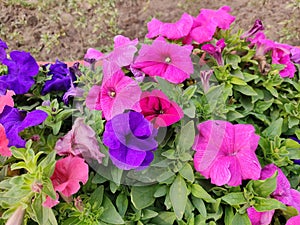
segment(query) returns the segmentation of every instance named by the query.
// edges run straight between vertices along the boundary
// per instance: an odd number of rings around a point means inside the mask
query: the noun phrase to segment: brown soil
[[[36,7],[30,7],[19,4],[8,4],[13,0],[0,0],[0,38],[7,42],[11,49],[19,49],[31,51],[35,57],[41,60],[53,60],[57,59],[64,60],[82,59],[87,48],[92,47],[101,47],[112,44],[112,39],[114,35],[120,32],[124,35],[133,38],[137,37],[142,40],[147,31],[147,23],[153,16],[165,22],[174,22],[179,19],[183,12],[187,12],[194,16],[196,16],[201,8],[217,9],[224,5],[229,5],[232,10],[232,15],[236,16],[235,29],[240,28],[245,30],[251,27],[256,19],[261,19],[265,27],[265,32],[269,38],[278,41],[285,40],[285,44],[300,45],[300,40],[296,38],[299,21],[299,7],[295,12],[291,8],[287,8],[287,5],[295,0],[210,0],[121,0],[115,1],[116,17],[112,20],[113,16],[108,13],[102,21],[111,20],[111,25],[109,22],[99,23],[99,27],[95,31],[95,21],[101,21],[95,19],[97,16],[91,5],[83,3],[77,5],[76,15],[73,11],[67,11],[66,8],[71,1],[66,0],[59,6],[54,5],[51,10],[45,11]],[[81,27],[75,25],[75,19],[79,14],[85,21]],[[61,12],[54,18],[51,13],[58,12],[58,8]],[[46,32],[51,41],[45,41],[45,34]],[[28,0],[27,2],[33,1],[37,2],[37,0]],[[115,29],[111,29],[110,26],[114,26]],[[285,31],[286,28],[292,32]]]

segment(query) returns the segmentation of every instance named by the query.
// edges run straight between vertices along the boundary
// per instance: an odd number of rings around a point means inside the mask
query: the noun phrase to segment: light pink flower
[[[244,124],[238,124],[234,125],[226,121],[212,120],[201,123],[197,126],[199,133],[196,137],[193,147],[196,151],[194,158],[194,163],[195,169],[207,178],[211,178],[211,182],[219,186],[226,184],[233,186],[237,186],[241,184],[242,180],[249,179],[257,180],[260,176],[261,168],[260,164],[255,153],[255,151],[258,145],[259,136],[255,134],[255,130],[252,125]]]
[[[193,66],[192,61],[190,56],[192,48],[191,46],[180,46],[176,44],[171,44],[161,40],[156,40],[150,45],[143,45],[139,52],[139,54],[134,63],[133,67],[141,69],[144,73],[150,76],[159,76],[173,83],[180,83],[187,79],[193,71]]]
[[[5,129],[2,125],[1,123],[0,125],[0,155],[4,156],[8,156],[8,157],[12,156],[12,153],[8,146],[9,142],[9,141],[6,136]]]
[[[252,225],[269,225],[271,223],[273,215],[274,215],[275,210],[271,210],[263,212],[260,212],[256,211],[254,207],[251,207],[247,209],[247,213]]]
[[[82,157],[88,162],[93,159],[97,160],[100,165],[102,163],[102,159],[105,155],[100,152],[99,145],[97,140],[95,131],[89,126],[85,124],[83,118],[77,118],[72,126],[72,130],[68,132],[65,136],[59,139],[56,143],[55,149],[60,156],[66,155],[70,155]]]
[[[88,96],[87,94],[86,100],[85,102],[87,107],[91,110],[101,110],[100,97],[101,90],[101,86],[97,85],[94,85],[89,91]]]
[[[260,179],[264,180],[272,176],[277,171],[278,171],[277,182],[277,186],[275,190],[271,195],[274,198],[278,200],[287,205],[292,206],[297,209],[300,214],[300,192],[291,188],[289,181],[284,174],[280,168],[273,164],[269,164],[262,169]]]
[[[147,120],[151,121],[154,125],[154,127],[165,127],[175,123],[179,121],[183,116],[184,115],[182,109],[178,106],[176,102],[172,101],[171,102],[168,98],[162,91],[158,90],[154,90],[151,92],[146,92],[142,93],[142,94],[140,102],[141,112]]]
[[[97,61],[101,59],[104,55],[103,53],[98,50],[93,48],[89,48],[84,56],[84,59],[95,59]]]
[[[173,40],[177,40],[184,37],[188,35],[192,27],[193,23],[193,18],[190,14],[184,13],[178,21],[174,23],[164,23],[154,18],[147,24],[148,30],[148,32],[146,36],[148,38],[154,38],[158,36],[162,36],[167,38],[168,39]]]
[[[291,217],[287,222],[286,225],[299,225],[300,223],[300,215],[296,215],[298,216]]]
[[[14,102],[12,96],[15,95],[14,91],[8,90],[7,90],[5,95],[0,95],[0,115],[3,112],[4,108],[6,105],[9,106],[13,107],[14,106]]]
[[[52,174],[51,179],[53,186],[54,190],[61,193],[65,196],[68,197],[76,193],[80,188],[80,181],[84,184],[88,181],[88,166],[81,157],[74,156],[70,156],[58,160],[56,163],[53,175]],[[46,207],[52,207],[59,203],[57,194],[56,200],[52,199],[48,196],[46,200],[43,204]]]

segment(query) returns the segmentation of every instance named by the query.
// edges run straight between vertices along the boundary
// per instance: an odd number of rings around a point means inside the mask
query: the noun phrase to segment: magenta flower
[[[171,102],[168,98],[162,91],[158,90],[154,90],[151,92],[146,92],[142,93],[142,94],[140,102],[141,112],[147,120],[151,121],[154,125],[154,127],[158,128],[159,127],[165,127],[173,124],[179,121],[184,115],[182,109],[178,106],[176,102],[172,101]]]
[[[174,23],[164,23],[154,18],[147,24],[148,29],[148,33],[146,35],[147,38],[154,38],[158,36],[161,36],[171,40],[177,40],[184,37],[188,35],[192,27],[193,23],[193,18],[190,14],[184,13],[178,21]]]
[[[249,38],[251,42],[251,46],[256,46],[256,51],[255,56],[264,56],[268,51],[272,50],[275,44],[274,41],[267,39],[266,38],[264,33],[262,32],[258,32],[254,38]]]
[[[299,225],[300,223],[300,215],[296,215],[298,216],[291,217],[287,222],[286,225]]]
[[[290,50],[291,54],[291,60],[295,63],[300,64],[300,48],[298,47],[294,47]]]
[[[83,118],[77,118],[72,126],[72,130],[68,132],[65,136],[59,139],[56,143],[55,149],[58,155],[62,156],[67,155],[79,156],[84,158],[88,162],[93,159],[97,160],[100,165],[102,163],[102,159],[105,155],[101,153],[99,147],[95,131],[89,126],[85,124]]]
[[[216,45],[211,44],[207,44],[203,45],[201,49],[208,53],[209,54],[214,57],[217,62],[217,63],[219,66],[223,66],[224,65],[224,61],[222,57],[222,52],[226,45],[224,41],[224,39],[219,39],[221,40],[217,41]]]
[[[280,71],[279,73],[281,77],[287,77],[291,78],[295,76],[294,75],[296,71],[296,69],[294,65],[291,60],[290,55],[292,47],[292,46],[284,44],[275,43],[272,53],[272,63],[277,64],[281,64],[285,65],[285,68]]]
[[[259,212],[253,207],[251,207],[247,209],[247,213],[252,225],[269,225],[271,223],[273,215],[274,215],[275,210],[271,210],[263,212]]]
[[[14,102],[12,96],[16,94],[12,91],[11,90],[7,90],[5,94],[6,95],[1,95],[0,93],[0,115],[3,112],[4,108],[6,105],[9,106],[13,107],[14,106]]]
[[[201,123],[197,126],[199,133],[196,137],[193,147],[196,152],[194,156],[194,163],[195,169],[207,178],[211,178],[211,182],[219,186],[226,184],[233,186],[237,186],[241,184],[242,180],[249,179],[257,180],[260,176],[261,168],[260,164],[255,153],[258,143],[260,137],[255,134],[255,130],[252,125],[244,124],[238,124],[234,125],[226,121],[210,120]]]
[[[258,32],[265,29],[264,28],[264,27],[261,21],[262,20],[256,20],[252,28],[249,30],[243,33],[240,38],[243,39],[245,39],[251,37],[257,33]]]
[[[80,181],[84,184],[88,181],[88,166],[81,157],[74,156],[70,156],[58,160],[56,163],[53,175],[52,174],[51,179],[53,186],[54,190],[63,194],[64,196],[69,197],[77,192],[80,188]],[[58,203],[58,194],[56,200],[51,199],[49,195],[43,205],[47,207],[51,207]]]
[[[219,28],[224,30],[229,29],[229,28],[231,24],[235,19],[235,17],[229,14],[230,10],[231,10],[229,6],[224,6],[217,10],[205,9],[201,9],[200,13],[195,19],[194,17],[193,25],[191,31],[187,37],[185,38],[184,43],[190,43],[194,40],[200,44],[212,40],[214,34],[217,28]]]
[[[86,102],[87,106],[91,109],[102,110],[103,112],[103,116],[108,120],[109,120],[116,115],[122,113],[127,109],[132,109],[136,111],[140,111],[140,107],[138,103],[140,99],[140,96],[142,92],[137,82],[131,78],[124,75],[123,71],[118,71],[102,85],[101,88],[98,86],[94,86],[90,91],[87,97]]]
[[[159,76],[173,83],[177,84],[182,82],[189,77],[192,72],[193,74],[193,66],[192,61],[190,55],[192,50],[191,46],[180,46],[175,44],[171,44],[161,40],[156,40],[150,45],[143,45],[139,52],[139,54],[134,63],[133,67],[141,69],[144,73],[150,76]]]
[[[0,125],[0,155],[4,156],[8,156],[8,157],[12,156],[12,152],[10,150],[8,146],[9,141],[6,136],[5,129],[2,125],[1,123]]]
[[[273,164],[269,164],[262,169],[260,179],[264,180],[272,176],[276,171],[278,172],[277,181],[277,186],[275,190],[270,196],[278,200],[287,205],[292,206],[297,209],[300,214],[300,192],[291,188],[290,184],[288,180],[280,168]]]

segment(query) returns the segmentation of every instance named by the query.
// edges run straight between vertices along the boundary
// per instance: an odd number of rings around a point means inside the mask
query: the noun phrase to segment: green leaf
[[[57,225],[57,222],[53,212],[51,208],[41,206],[43,202],[42,195],[36,195],[31,205],[33,212],[34,212],[36,221],[41,225],[46,224],[53,225]]]
[[[233,69],[238,69],[239,67],[239,65],[237,65],[241,62],[241,58],[238,55],[234,54],[228,54],[230,55],[226,55],[225,61],[226,59],[226,64],[230,64],[231,65]]]
[[[225,225],[232,225],[232,221],[234,217],[234,215],[233,208],[228,206],[226,206],[225,209],[225,217],[224,219]]]
[[[233,89],[245,95],[250,96],[256,96],[257,94],[256,92],[251,86],[247,85],[244,86],[234,85]]]
[[[282,132],[283,118],[280,118],[272,122],[268,128],[267,128],[262,132],[266,137],[273,138],[276,136],[280,136]]]
[[[158,214],[158,213],[152,210],[147,209],[143,209],[145,210],[142,210],[142,220],[145,220],[156,217]]]
[[[191,120],[181,128],[180,134],[178,142],[178,149],[181,151],[185,151],[190,150],[194,142],[195,135],[195,131],[194,124],[193,120]]]
[[[172,185],[171,184],[169,195],[170,193],[170,199],[175,213],[178,220],[181,220],[183,216],[187,202],[187,195],[188,193],[185,181],[184,180],[180,175],[178,175]]]
[[[203,187],[198,184],[193,184],[192,187],[191,191],[194,196],[198,198],[202,199],[207,202],[210,203],[214,203],[217,201],[211,197],[206,191]]]
[[[160,212],[158,216],[151,220],[152,223],[156,225],[173,225],[175,220],[176,220],[176,217],[174,213],[172,212]]]
[[[242,214],[236,213],[233,218],[232,221],[232,225],[251,225],[251,222],[247,214],[245,213],[246,214]]]
[[[240,85],[244,86],[248,84],[243,80],[237,77],[233,77],[235,76],[231,77],[230,82],[231,83],[236,85]]]
[[[238,205],[245,204],[247,201],[244,196],[243,192],[235,192],[227,194],[221,198],[224,201],[230,205]]]
[[[275,199],[271,198],[254,197],[255,202],[254,207],[258,212],[262,212],[275,209],[279,209],[286,210],[286,205],[285,205],[279,201]]]
[[[206,218],[207,216],[207,212],[205,204],[203,200],[199,198],[197,198],[193,196],[192,197],[192,202],[193,204],[197,209],[202,216]]]
[[[156,191],[154,194],[155,199],[156,198],[164,196],[168,193],[167,192],[168,189],[166,185],[162,185],[164,186],[160,186]]]
[[[98,187],[97,187],[91,195],[90,198],[89,203],[90,201],[91,206],[100,207],[102,203],[103,199],[104,190],[104,186],[102,185]]]
[[[179,170],[180,175],[186,179],[191,182],[194,182],[194,173],[193,169],[189,163],[185,163],[185,165],[181,168],[183,169]]]
[[[124,217],[128,207],[128,199],[125,193],[120,193],[117,198],[116,201],[116,205],[119,212],[122,217]]]
[[[210,108],[210,112],[214,112],[215,109],[218,103],[218,102],[224,93],[225,91],[225,86],[223,82],[221,85],[214,86],[210,88],[208,92],[206,93],[206,97],[208,104]]]
[[[149,186],[133,186],[131,190],[131,201],[133,204],[135,208],[140,210],[149,206],[154,203],[155,200],[154,195],[155,191],[156,193],[156,185],[153,185]]]
[[[192,85],[190,86],[184,90],[183,94],[183,98],[187,101],[189,101],[194,94],[197,89],[197,86],[196,85]]]
[[[251,180],[248,184],[247,186],[251,184],[254,191],[257,195],[261,197],[265,197],[265,198],[269,196],[276,188],[277,184],[277,176],[278,172],[276,171],[273,176],[264,180]]]
[[[124,224],[124,222],[122,218],[116,210],[110,199],[106,196],[104,194],[103,200],[103,204],[104,210],[100,218],[103,221],[110,224]]]

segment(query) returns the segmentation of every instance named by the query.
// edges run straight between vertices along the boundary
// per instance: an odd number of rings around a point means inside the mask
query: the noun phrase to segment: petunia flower
[[[56,142],[55,149],[60,156],[69,155],[78,156],[82,157],[88,161],[93,159],[97,160],[100,165],[102,163],[102,159],[105,155],[101,153],[99,147],[95,131],[89,126],[85,124],[83,118],[77,118],[74,123],[71,129],[67,134],[61,138]]]
[[[193,21],[193,25],[190,32],[185,38],[183,42],[189,44],[193,41],[195,41],[200,44],[212,40],[213,36],[216,31],[217,27],[224,30],[229,29],[230,26],[235,19],[235,17],[229,14],[230,10],[231,10],[229,6],[223,6],[217,10],[205,9],[201,9],[200,13],[199,14]]]
[[[14,106],[14,102],[12,97],[15,93],[13,91],[9,90],[7,90],[5,94],[6,95],[0,95],[0,115],[3,112],[4,108],[6,105],[9,106],[13,107]]]
[[[54,190],[62,194],[67,197],[69,197],[74,194],[77,193],[80,188],[80,181],[84,184],[88,181],[88,166],[81,157],[74,156],[70,156],[60,159],[56,162],[54,172],[51,178]],[[48,207],[52,207],[60,202],[58,200],[58,194],[55,200],[48,196],[46,200],[43,204],[43,206]]]
[[[10,150],[8,146],[9,141],[6,136],[5,129],[2,125],[1,123],[0,125],[0,155],[9,157],[12,156],[12,152]]]
[[[85,101],[87,108],[89,108],[91,110],[101,110],[100,96],[101,90],[101,86],[97,85],[93,85],[89,91]]]
[[[146,119],[145,119],[141,113],[131,111],[121,114],[117,115],[107,122],[105,126],[105,130],[103,136],[103,142],[109,149],[109,155],[114,165],[121,169],[125,170],[136,169],[142,169],[149,166],[154,158],[153,151],[157,149],[158,144],[155,138],[157,134],[157,129],[153,128],[153,125]]]
[[[169,82],[177,84],[182,82],[186,79],[189,78],[191,73],[193,73],[193,66],[192,61],[190,56],[192,48],[191,46],[180,46],[176,44],[166,43],[168,42],[156,39],[151,45],[142,45],[139,54],[134,63],[132,67],[141,69],[144,73],[150,76],[159,76],[169,81]]]
[[[273,193],[271,194],[271,198],[272,197],[287,205],[292,206],[297,209],[300,214],[300,192],[291,188],[289,180],[286,177],[280,168],[273,164],[269,164],[264,167],[261,172],[261,176],[260,179],[264,180],[271,177],[276,171],[278,172],[277,181],[277,186]]]
[[[291,60],[295,63],[300,64],[300,48],[298,47],[293,47],[293,49],[292,47],[290,51],[291,55]]]
[[[138,103],[142,92],[137,82],[131,78],[124,75],[123,71],[117,71],[112,77],[107,80],[102,84],[101,88],[95,87],[91,91],[88,95],[86,100],[89,106],[94,109],[98,109],[101,108],[103,115],[105,119],[109,120],[118,114],[123,113],[127,109],[132,109],[136,111],[141,111]],[[92,106],[93,102],[90,98],[94,98],[95,106]],[[100,106],[99,105],[99,99],[100,101]]]
[[[269,225],[271,223],[273,215],[274,215],[275,210],[271,210],[262,212],[255,211],[257,210],[253,207],[249,207],[247,210],[247,213],[252,225]]]
[[[286,224],[287,225],[299,225],[300,223],[300,215],[296,215],[298,216],[294,216],[289,219],[288,220]]]
[[[10,107],[11,106],[5,106],[4,110],[3,111],[0,115],[0,123],[4,126],[6,134],[7,137],[9,141],[9,145],[7,146],[25,147],[25,145],[26,141],[22,139],[19,135],[20,132],[29,127],[35,126],[40,124],[47,118],[48,114],[45,112],[41,110],[35,110],[31,112],[27,113],[26,111],[19,111],[18,109]]]
[[[6,43],[0,39],[0,63],[3,62],[1,61],[7,57],[6,53],[6,49],[8,49],[8,47]]]
[[[244,179],[252,179],[256,180],[260,177],[261,167],[256,155],[255,156],[255,151],[258,145],[259,136],[255,134],[255,130],[253,126],[248,124],[238,124],[234,125],[226,121],[210,120],[201,123],[197,126],[199,133],[196,137],[193,147],[196,152],[194,156],[194,165],[196,170],[206,178],[211,178],[211,182],[219,186],[226,184],[233,186],[237,186],[241,184]]]
[[[29,53],[21,51],[12,51],[10,54],[10,59],[6,58],[2,60],[2,63],[8,67],[8,74],[0,76],[0,83],[6,83],[6,88],[15,92],[15,94],[24,94],[28,92],[34,83],[34,77],[39,73],[39,67],[34,58]],[[0,88],[3,88],[1,84]],[[0,92],[4,92],[1,89]]]
[[[205,94],[207,93],[210,87],[209,81],[211,76],[212,76],[213,72],[213,70],[202,70],[204,71],[200,71],[200,79],[202,84],[203,90]]]
[[[256,51],[255,56],[264,56],[268,51],[272,50],[275,44],[274,41],[267,39],[264,33],[262,32],[258,32],[255,36],[254,38],[249,38],[250,42],[251,40],[251,45],[249,46],[256,46]]]
[[[193,18],[190,14],[184,13],[178,21],[174,23],[164,23],[154,18],[147,24],[148,29],[148,33],[146,35],[147,38],[154,38],[158,36],[161,36],[171,40],[177,40],[182,38],[188,35],[192,27],[193,23]]]
[[[224,41],[224,39],[221,39],[217,41],[216,45],[210,44],[206,44],[201,47],[201,49],[209,54],[214,57],[217,62],[217,63],[219,66],[223,66],[224,65],[224,61],[222,57],[222,52],[226,45]]]
[[[171,102],[168,98],[162,91],[158,90],[154,90],[151,92],[143,92],[141,96],[140,102],[141,112],[147,120],[151,121],[154,125],[154,127],[158,128],[159,127],[165,127],[175,123],[179,121],[183,116],[184,115],[182,109],[178,106],[176,102],[172,101]]]
[[[264,30],[264,27],[261,20],[257,19],[258,20],[255,20],[253,27],[247,31],[243,33],[240,37],[242,39],[246,39],[253,36],[258,32]]]

